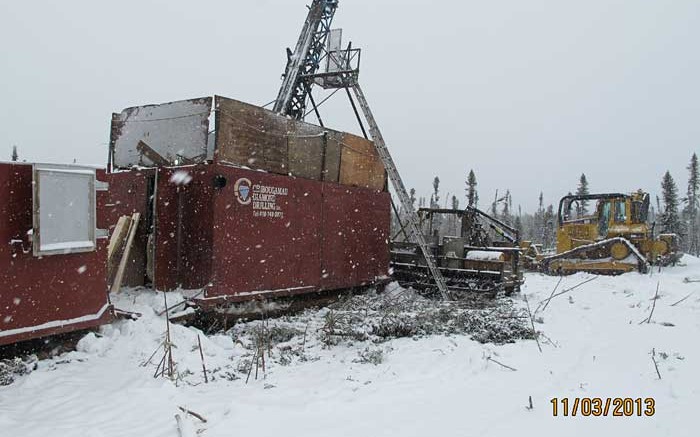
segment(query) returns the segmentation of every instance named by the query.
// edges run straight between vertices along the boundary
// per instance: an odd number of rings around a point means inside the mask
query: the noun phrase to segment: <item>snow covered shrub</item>
[[[384,350],[376,348],[370,348],[368,347],[363,350],[358,352],[359,358],[353,361],[358,363],[378,365],[382,363],[384,358]]]
[[[407,314],[402,314],[388,314],[380,319],[378,323],[372,325],[371,334],[385,339],[394,338],[411,337],[417,333],[418,329],[414,318]]]
[[[0,360],[0,386],[4,386],[12,384],[15,380],[17,376],[25,375],[36,369],[37,366],[35,357],[30,357],[25,363],[21,358],[17,357],[13,359],[6,359]]]
[[[358,295],[331,305],[331,310],[327,313],[323,329],[324,341],[327,345],[338,344],[342,338],[350,338],[360,341],[368,339],[378,342],[396,338],[432,335],[470,335],[472,339],[484,343],[490,342],[498,344],[512,342],[518,339],[530,339],[535,337],[527,321],[527,314],[521,309],[517,309],[511,299],[498,299],[463,301],[446,301],[430,299],[405,290],[399,293],[376,295]]]
[[[301,335],[304,333],[293,327],[285,326],[280,326],[276,325],[267,329],[268,333],[268,339],[271,344],[274,345],[288,342],[297,336]]]
[[[325,314],[323,326],[321,328],[321,338],[323,343],[327,346],[335,345],[339,343],[341,339],[345,338],[360,341],[364,341],[368,339],[368,335],[363,328],[363,319],[359,314],[351,312],[341,312],[332,309]]]

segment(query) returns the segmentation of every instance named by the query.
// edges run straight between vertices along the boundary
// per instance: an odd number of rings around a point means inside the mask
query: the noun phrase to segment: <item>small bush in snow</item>
[[[0,386],[6,386],[11,384],[15,381],[16,377],[28,374],[35,370],[37,366],[35,357],[30,357],[26,362],[17,356],[17,358],[0,360]]]
[[[358,363],[378,365],[382,363],[384,358],[384,351],[381,349],[372,349],[368,347],[361,351],[358,351],[359,358],[353,361]]]

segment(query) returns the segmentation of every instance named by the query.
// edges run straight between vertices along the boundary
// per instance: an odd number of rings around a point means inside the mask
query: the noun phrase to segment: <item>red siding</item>
[[[182,206],[182,225],[181,266],[178,276],[179,282],[184,289],[194,289],[201,288],[209,283],[211,276],[213,225],[213,173],[210,165],[201,165],[191,169],[187,172],[192,178],[191,182],[181,187],[183,191]]]
[[[227,185],[214,194],[214,219],[212,281],[213,285],[207,292],[208,297],[306,287],[314,290],[319,286],[320,276],[321,183],[312,181],[218,165],[216,171],[227,179]],[[235,191],[237,180],[249,179],[251,188],[262,186],[286,189],[288,194],[274,196],[278,211],[258,209],[253,191],[249,195],[250,204],[243,204],[237,199]],[[259,216],[268,213],[281,215],[277,217]]]
[[[212,284],[207,291],[207,298],[236,295],[240,298],[264,292],[293,293],[360,286],[386,275],[389,262],[388,236],[390,199],[388,193],[248,170],[220,165],[211,167],[227,178],[227,186],[214,192]],[[255,192],[255,186],[261,186],[286,189],[286,195],[275,195],[277,217],[259,216],[269,210],[256,209],[254,197],[248,205],[238,200],[235,190],[237,181],[247,179]]]
[[[159,168],[157,171],[156,194],[155,208],[156,220],[155,226],[156,236],[155,260],[154,262],[155,288],[159,290],[172,290],[178,288],[177,267],[177,187],[169,182],[173,170],[166,168]]]
[[[324,183],[324,220],[322,253],[323,251],[322,265],[323,271],[322,288],[327,289],[351,287],[365,284],[387,274],[387,269],[389,262],[389,251],[388,246],[390,214],[390,198],[388,193],[360,188]]]
[[[388,239],[390,215],[390,194],[368,189],[290,177],[218,164],[201,165],[157,169],[156,206],[155,288],[162,290],[207,288],[206,297],[248,299],[253,295],[271,293],[290,294],[329,289],[346,288],[363,285],[387,274],[389,259]],[[146,232],[147,178],[153,173],[146,171],[133,171],[109,175],[111,182],[107,216],[112,228],[120,215],[141,212],[143,217],[139,247],[145,247]],[[248,200],[236,195],[238,180],[246,182],[251,190]],[[177,183],[176,172],[185,172],[192,179],[185,184]],[[265,188],[285,191],[265,199]],[[226,186],[214,188],[215,177],[225,178]]]
[[[0,163],[0,345],[31,338],[99,325],[110,319],[110,311],[103,311],[108,303],[106,279],[106,255],[107,239],[98,239],[98,250],[93,252],[47,256],[40,258],[34,257],[25,235],[32,227],[32,166],[27,164],[12,164]],[[97,192],[98,228],[105,223],[100,212],[105,199],[104,192]],[[90,320],[90,316],[102,312],[101,320]],[[21,240],[25,246],[10,244],[10,240]],[[22,330],[14,334],[6,335],[8,330]],[[87,318],[70,322],[50,323],[81,318]],[[31,329],[45,324],[51,324],[39,330]]]
[[[123,280],[123,286],[134,286],[143,285],[145,281],[146,255],[147,240],[149,231],[148,216],[148,179],[155,176],[155,170],[151,169],[106,174],[104,178],[109,184],[109,189],[105,194],[106,200],[101,211],[101,216],[104,224],[97,226],[108,230],[111,236],[120,216],[126,215],[130,216],[134,213],[140,213],[140,220],[135,239],[130,254],[133,264],[132,268],[128,268],[128,273]]]
[[[159,290],[190,289],[202,288],[208,283],[211,276],[213,221],[212,216],[213,175],[208,164],[203,165],[158,169],[155,206],[156,226],[155,273],[155,288]],[[186,184],[174,182],[173,175],[178,172],[186,173],[192,179]]]

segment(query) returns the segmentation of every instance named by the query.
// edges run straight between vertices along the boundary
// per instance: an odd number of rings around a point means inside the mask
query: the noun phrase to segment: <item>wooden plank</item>
[[[323,172],[324,172],[323,179],[324,181],[335,182],[339,182],[341,158],[341,146],[343,134],[335,131],[329,131],[326,139]]]
[[[108,245],[108,261],[114,257],[116,253],[119,253],[125,240],[130,222],[130,216],[120,216],[110,238],[110,241]]]
[[[139,152],[153,163],[157,165],[164,166],[172,165],[171,163],[164,158],[144,142],[140,139],[137,145],[137,151]]]
[[[114,275],[114,272],[118,265],[116,261],[118,254],[122,253],[122,250],[127,237],[131,220],[129,216],[121,216],[118,220],[109,242],[108,249],[107,263],[108,271],[108,279],[111,281]]]
[[[121,259],[111,289],[111,293],[118,293],[120,290],[123,278],[129,261],[129,257],[140,219],[140,213],[137,212],[132,215],[127,239]]]
[[[285,175],[288,173],[288,160],[287,147],[288,127],[287,118],[273,113],[262,108],[222,97],[216,96],[216,107],[217,111],[216,124],[216,160]]]
[[[382,191],[386,183],[386,178],[384,166],[372,142],[363,138],[351,134],[345,133],[342,140],[340,175],[339,180],[341,184],[369,188]]]
[[[294,120],[290,120],[290,124],[288,140],[288,148],[289,170],[290,175],[317,180],[321,180],[323,168],[324,142],[325,144],[324,135],[325,130],[319,126],[312,125],[300,122]]]

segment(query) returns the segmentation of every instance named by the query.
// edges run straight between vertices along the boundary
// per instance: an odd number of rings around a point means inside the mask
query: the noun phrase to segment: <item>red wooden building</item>
[[[386,178],[383,166],[372,143],[356,136],[285,118],[261,108],[217,96],[152,106],[130,108],[113,116],[111,146],[110,200],[113,210],[106,213],[114,223],[117,216],[137,211],[141,213],[143,234],[139,241],[143,269],[152,260],[151,280],[157,290],[204,290],[196,296],[199,304],[246,300],[261,296],[286,295],[361,286],[387,276],[389,252],[390,197],[386,189]],[[209,132],[209,119],[215,119],[213,132]],[[153,193],[153,202],[146,202],[149,193]]]
[[[98,229],[104,229],[109,225],[101,213],[106,192],[100,190],[95,169],[74,166],[68,167],[34,164],[0,163],[0,345],[58,333],[93,327],[111,321],[112,313],[108,300],[106,270],[106,251],[108,240],[99,236]]]

